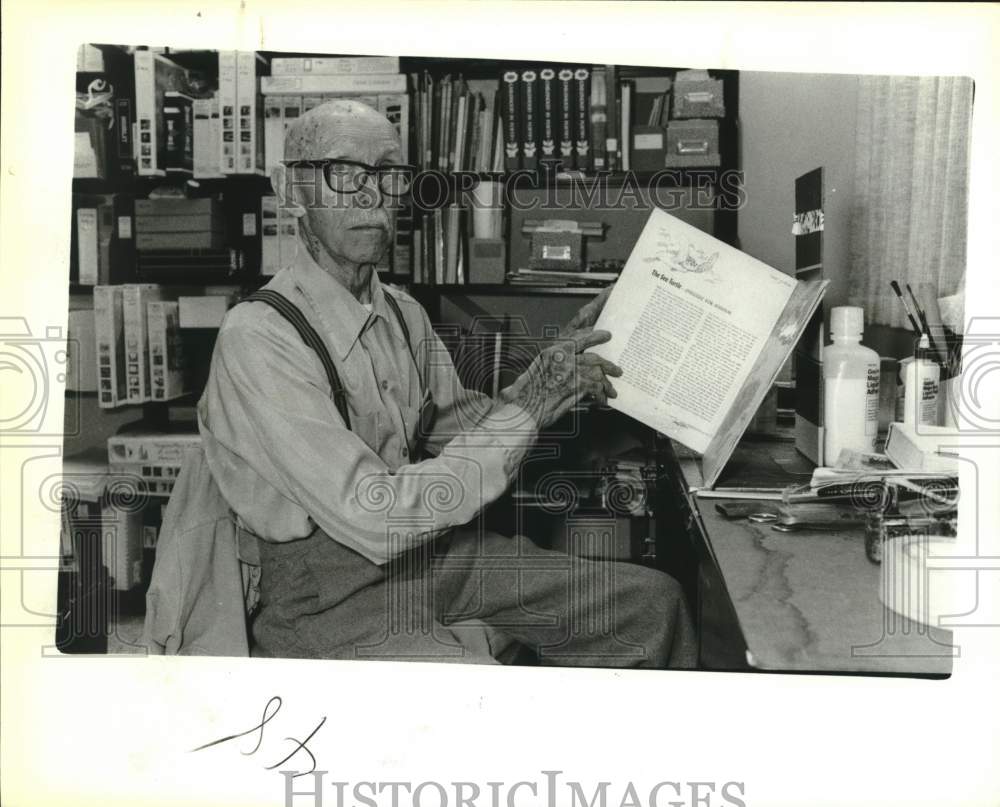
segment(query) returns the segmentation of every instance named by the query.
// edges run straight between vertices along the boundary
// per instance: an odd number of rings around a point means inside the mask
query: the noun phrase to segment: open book
[[[828,281],[797,281],[658,209],[653,210],[594,328],[611,332],[612,340],[591,350],[623,367],[623,376],[613,381],[619,397],[609,400],[610,405],[701,454],[704,485],[712,487],[821,299]]]

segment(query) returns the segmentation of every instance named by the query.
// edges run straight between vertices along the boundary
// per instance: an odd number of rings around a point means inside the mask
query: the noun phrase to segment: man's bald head
[[[395,128],[384,115],[366,104],[350,99],[335,99],[317,106],[295,120],[285,133],[285,160],[305,160],[336,157],[374,164],[379,161],[402,162],[399,141]],[[387,155],[394,147],[396,153]]]
[[[394,214],[377,182],[369,180],[358,191],[343,193],[331,186],[323,173],[306,167],[287,169],[279,164],[272,173],[272,184],[285,209],[300,221],[300,236],[315,259],[330,270],[331,265],[346,273],[340,280],[350,287],[353,278],[363,265],[370,267],[379,261],[392,241]],[[298,118],[285,132],[285,161],[347,160],[375,167],[402,163],[404,158],[395,128],[383,115],[368,105],[349,99],[336,99],[320,105]]]

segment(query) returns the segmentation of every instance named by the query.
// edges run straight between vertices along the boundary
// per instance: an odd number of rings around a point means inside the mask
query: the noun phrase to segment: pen
[[[901,302],[908,318],[915,333],[919,336],[921,333],[921,329],[913,315],[902,293],[897,281],[894,280],[889,283],[892,289]]]

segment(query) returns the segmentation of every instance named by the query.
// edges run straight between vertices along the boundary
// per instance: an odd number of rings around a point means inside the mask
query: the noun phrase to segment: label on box
[[[255,236],[257,232],[256,223],[256,215],[253,213],[245,213],[243,216],[243,236]]]
[[[556,260],[569,261],[571,257],[571,249],[569,245],[542,245],[542,258],[548,260]]]
[[[118,235],[119,239],[132,239],[132,216],[124,215],[118,217]]]
[[[663,141],[663,133],[644,133],[642,134],[636,134],[634,138],[634,149],[639,150],[663,149]]]

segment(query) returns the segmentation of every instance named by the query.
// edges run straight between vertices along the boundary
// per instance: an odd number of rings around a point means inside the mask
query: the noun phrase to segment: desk
[[[695,490],[702,481],[696,460],[672,455],[667,464],[673,475],[674,506],[680,508],[697,580],[695,598],[701,637],[701,664],[708,669],[949,675],[953,653],[950,630],[924,627],[885,608],[877,598],[882,568],[866,559],[862,529],[784,533],[772,531],[770,525],[749,523],[746,519],[727,519],[715,509],[720,499],[698,497]],[[795,449],[788,443],[760,444],[772,456]]]

